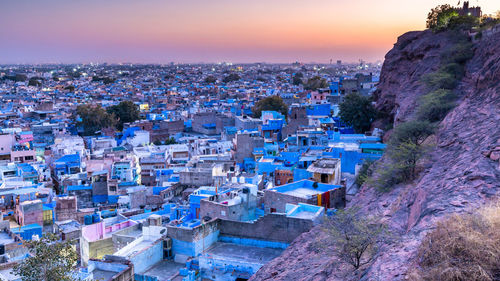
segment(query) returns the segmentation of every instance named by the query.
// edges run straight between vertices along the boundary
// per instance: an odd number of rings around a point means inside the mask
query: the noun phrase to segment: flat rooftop
[[[163,281],[172,280],[173,277],[177,274],[178,274],[180,269],[184,267],[185,267],[185,265],[178,263],[173,262],[173,261],[164,260],[157,263],[142,273],[139,274],[144,275],[145,275],[158,278],[158,281]]]
[[[316,216],[316,212],[308,211],[300,211],[295,214],[293,214],[293,217],[297,218],[308,219],[314,219]]]
[[[155,241],[147,240],[140,240],[139,242],[134,245],[134,247],[125,247],[116,252],[114,255],[129,258],[147,248],[151,246],[152,246]],[[143,238],[138,238],[141,239]]]
[[[117,272],[110,271],[106,271],[101,269],[95,269],[92,271],[93,275],[93,280],[98,280],[107,281],[111,279]]]
[[[0,270],[0,280],[17,280],[15,279],[22,280],[16,275],[12,273],[13,269],[11,268],[8,268]]]
[[[8,234],[4,232],[0,232],[0,244],[6,245],[12,243],[14,243],[14,239],[11,238]]]
[[[321,194],[326,192],[341,187],[337,185],[326,184],[322,183],[315,183],[314,181],[306,180],[302,180],[294,182],[269,189],[271,191],[277,192],[298,197],[307,199],[314,195]]]
[[[283,249],[267,248],[251,246],[220,242],[216,242],[212,247],[205,251],[205,253],[210,255],[215,258],[219,259],[232,260],[239,261],[264,265],[280,255],[285,250]]]
[[[282,193],[295,196],[295,197],[299,197],[308,198],[314,195],[324,193],[318,190],[306,188],[298,188],[291,190],[287,190],[283,192]]]

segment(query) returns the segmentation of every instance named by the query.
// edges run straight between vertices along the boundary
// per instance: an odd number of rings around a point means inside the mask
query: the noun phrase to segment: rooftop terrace
[[[279,192],[297,197],[305,198],[306,199],[318,194],[321,194],[336,188],[341,188],[337,185],[326,184],[322,183],[317,183],[317,186],[315,188],[315,182],[310,180],[301,180],[299,181],[272,188],[271,191]]]

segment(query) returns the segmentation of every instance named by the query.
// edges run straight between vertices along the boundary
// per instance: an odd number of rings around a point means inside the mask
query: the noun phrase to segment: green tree
[[[426,138],[434,133],[435,127],[427,121],[418,121],[410,121],[399,124],[393,131],[390,140],[390,145],[395,146],[399,145],[401,143],[408,142],[412,143],[416,145],[421,145]]]
[[[303,83],[302,78],[303,80],[303,74],[300,72],[296,73],[293,77],[293,79],[292,84],[295,85],[299,85]]]
[[[467,16],[454,16],[449,19],[448,26],[449,29],[460,30],[470,30],[475,27],[479,26],[480,22],[480,20],[478,17],[466,15]]]
[[[327,88],[328,86],[328,84],[326,80],[325,79],[318,76],[314,76],[314,77],[308,79],[306,83],[304,84],[304,88],[308,90],[314,91],[318,89]]]
[[[238,74],[234,73],[230,73],[230,74],[224,77],[223,80],[224,83],[227,83],[240,80],[241,78]]]
[[[102,82],[107,85],[107,84],[111,84],[114,83],[115,80],[114,79],[109,77],[105,77],[93,76],[92,79],[92,81],[98,82]]]
[[[459,17],[458,13],[449,3],[444,5],[439,5],[431,10],[428,15],[426,24],[428,28],[437,31],[447,28],[450,21],[453,17]]]
[[[441,121],[451,109],[455,108],[455,104],[456,96],[451,90],[440,89],[429,93],[425,95],[421,98],[420,103],[417,110],[417,116],[419,120],[427,120],[433,122]]]
[[[48,233],[39,240],[25,241],[24,243],[30,254],[30,256],[14,267],[14,273],[22,278],[23,281],[72,281],[76,279],[72,276],[72,272],[76,267],[76,263],[78,259],[78,256],[72,245],[68,242],[57,242],[58,238],[56,235]]]
[[[357,93],[351,93],[346,96],[343,101],[339,106],[339,115],[342,121],[354,128],[356,132],[362,133],[369,130],[372,122],[376,118],[377,114],[376,110],[373,106],[370,98],[361,95]]]
[[[79,105],[76,110],[75,114],[73,118],[76,122],[77,126],[83,126],[83,135],[89,136],[94,135],[99,131],[104,128],[114,127],[116,123],[115,115],[109,113],[100,105],[94,105],[86,104],[84,105]]]
[[[403,182],[414,179],[417,175],[417,163],[421,158],[427,151],[426,146],[418,145],[410,141],[405,141],[394,147],[388,150],[388,154],[393,163],[394,167],[394,171],[396,172],[398,177],[398,181]]]
[[[166,145],[177,144],[177,140],[176,142],[175,138],[171,137],[165,141],[165,143]]]
[[[208,84],[215,83],[216,83],[217,80],[215,76],[211,75],[210,75],[206,77],[204,81],[206,81],[204,82]]]
[[[288,112],[288,106],[286,105],[281,97],[276,95],[274,95],[265,98],[257,102],[252,109],[253,113],[256,118],[260,118],[262,114],[262,111],[275,111],[279,112],[285,116],[287,116]]]
[[[42,85],[41,80],[41,78],[37,77],[33,77],[29,79],[28,86],[33,86],[38,87]]]
[[[374,185],[379,191],[389,191],[395,185],[404,182],[410,181],[416,178],[418,174],[417,163],[427,152],[432,147],[429,145],[425,145],[424,142],[428,137],[434,133],[435,127],[427,121],[408,121],[397,126],[393,131],[388,145],[386,151],[387,158],[379,165],[376,168],[375,178],[369,179],[370,183]]]
[[[340,260],[353,266],[355,270],[368,263],[372,260],[374,256],[377,252],[381,243],[389,242],[391,236],[385,225],[380,223],[377,219],[368,217],[360,213],[359,208],[348,208],[350,209],[340,210],[334,215],[326,219],[322,225],[322,230],[326,233],[326,237],[321,239],[317,243],[319,249],[326,251],[332,250]]]
[[[123,124],[126,123],[133,122],[139,119],[139,109],[137,105],[130,101],[123,101],[116,105],[112,106],[107,109],[107,112],[117,117],[118,119],[117,129],[119,130],[123,130]]]

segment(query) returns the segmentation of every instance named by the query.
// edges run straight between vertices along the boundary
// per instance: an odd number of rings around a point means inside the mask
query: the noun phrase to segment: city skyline
[[[446,1],[407,1],[385,0],[375,6],[371,1],[361,0],[356,2],[319,0],[305,1],[294,0],[252,1],[252,5],[242,1],[219,0],[207,2],[199,0],[177,2],[153,0],[141,1],[124,0],[96,1],[65,1],[59,0],[37,1],[3,1],[0,13],[0,24],[5,27],[0,30],[0,63],[87,63],[91,62],[126,63],[211,63],[220,62],[249,63],[254,62],[287,63],[295,61],[325,63],[339,59],[346,62],[383,60],[384,56],[396,41],[398,36],[409,30],[421,30],[425,28],[425,22],[428,11],[436,5],[450,3]],[[471,1],[471,5],[481,5],[487,14],[496,12],[492,1]]]

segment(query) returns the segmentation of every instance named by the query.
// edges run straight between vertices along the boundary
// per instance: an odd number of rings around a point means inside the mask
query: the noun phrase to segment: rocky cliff
[[[364,186],[348,206],[360,206],[366,214],[380,215],[400,238],[396,242],[384,247],[365,271],[354,274],[338,262],[335,257],[317,253],[310,246],[321,233],[318,227],[298,237],[284,253],[257,272],[250,280],[404,280],[409,269],[416,265],[415,254],[423,237],[440,220],[452,213],[468,212],[494,199],[498,199],[500,191],[500,32],[489,35],[474,43],[474,56],[466,63],[466,73],[457,90],[461,95],[458,104],[441,122],[435,136],[436,146],[430,156],[431,160],[417,180],[410,184],[398,186],[388,193],[379,193],[369,186]],[[396,124],[411,119],[419,97],[427,92],[420,77],[439,68],[442,50],[451,46],[446,33],[434,34],[428,31],[406,33],[401,36],[393,48],[386,56],[376,97],[377,108],[387,113],[388,119]]]

